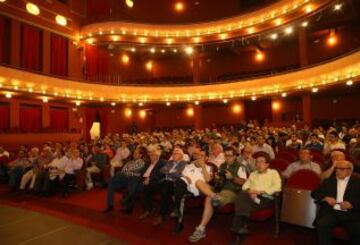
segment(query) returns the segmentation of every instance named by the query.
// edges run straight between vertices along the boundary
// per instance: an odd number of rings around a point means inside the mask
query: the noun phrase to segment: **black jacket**
[[[321,200],[327,196],[336,199],[337,195],[337,180],[335,176],[325,179],[323,183],[316,189],[311,194],[315,201],[320,204],[320,209],[319,216],[333,211],[333,207],[332,207]],[[352,203],[353,208],[346,213],[350,215],[357,215],[360,219],[360,179],[351,175],[345,191],[343,200]]]
[[[164,178],[164,174],[160,171],[162,167],[166,164],[167,161],[163,159],[159,159],[159,160],[152,171],[151,172],[150,177],[149,184],[155,184],[159,182],[160,180]],[[151,164],[147,164],[145,168],[145,173],[146,171],[150,165]]]

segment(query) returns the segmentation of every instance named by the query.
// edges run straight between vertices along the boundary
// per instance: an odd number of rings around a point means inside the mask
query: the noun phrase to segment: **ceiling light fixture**
[[[61,25],[62,26],[66,26],[67,24],[67,18],[61,15],[56,15],[55,19],[57,24]]]
[[[132,8],[134,5],[134,1],[132,0],[125,0],[125,3],[127,7]]]
[[[33,15],[38,15],[40,14],[40,10],[38,6],[34,4],[29,2],[29,3],[26,4],[26,8],[29,13]]]

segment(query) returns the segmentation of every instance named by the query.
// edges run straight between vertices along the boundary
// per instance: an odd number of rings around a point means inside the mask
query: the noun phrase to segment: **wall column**
[[[47,128],[50,127],[50,107],[48,103],[43,103],[42,108],[42,126],[43,128]]]
[[[42,45],[43,43],[42,52],[42,71],[46,74],[50,74],[50,59],[51,46],[50,48],[51,43],[51,39],[50,35],[51,35],[49,31],[43,30],[42,34],[43,32],[42,39],[43,37]]]
[[[20,110],[20,106],[18,100],[16,100],[12,99],[10,102],[10,128],[15,128],[19,127],[20,119],[19,114]]]
[[[299,45],[299,50],[300,66],[303,67],[308,65],[309,64],[307,50],[307,35],[306,30],[305,28],[301,28],[298,33]]]
[[[194,50],[193,57],[193,80],[194,84],[199,84],[200,82],[200,55],[197,50]],[[194,128],[197,129],[202,129],[203,125],[203,121],[202,123],[203,117],[203,107],[201,103],[198,105],[194,106]]]
[[[16,67],[20,67],[20,60],[21,40],[21,25],[20,21],[13,19],[11,19],[10,36],[11,43],[10,48],[10,63],[11,65]]]
[[[312,116],[311,99],[311,95],[307,93],[308,94],[303,94],[302,96],[303,120],[306,124],[311,125],[312,121]]]

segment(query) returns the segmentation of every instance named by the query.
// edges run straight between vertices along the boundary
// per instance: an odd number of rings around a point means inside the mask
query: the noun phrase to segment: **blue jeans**
[[[127,176],[123,174],[120,172],[118,172],[110,179],[108,183],[107,200],[107,206],[109,207],[113,206],[115,192],[121,189],[128,188],[129,186],[129,190],[127,190],[128,194],[130,194],[132,198],[132,196],[133,190],[134,184],[138,182],[140,179],[140,177],[132,176]]]
[[[12,188],[17,188],[19,185],[21,178],[25,171],[25,169],[23,167],[19,166],[14,168],[9,172],[9,187]]]

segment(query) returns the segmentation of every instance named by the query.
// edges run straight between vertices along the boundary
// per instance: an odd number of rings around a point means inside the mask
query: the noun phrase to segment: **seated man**
[[[336,150],[335,150],[331,152],[330,157],[330,162],[327,164],[323,164],[324,166],[324,170],[321,174],[321,178],[324,179],[331,177],[334,174],[337,162],[342,160],[346,160],[346,156],[345,155],[342,151]]]
[[[331,244],[333,228],[337,225],[342,225],[350,234],[352,244],[360,244],[360,180],[352,175],[353,171],[353,163],[343,160],[336,162],[336,175],[324,180],[320,187],[312,192],[312,196],[320,205],[320,209],[317,217],[315,221],[315,224],[317,228],[318,238],[319,245],[329,245]]]
[[[101,173],[102,171],[105,167],[107,163],[107,155],[102,152],[101,146],[102,145],[98,144],[94,146],[93,151],[93,156],[90,162],[91,165],[87,167],[87,176],[86,181],[87,189],[89,190],[93,188],[94,185],[91,174],[92,175],[94,173]]]
[[[248,233],[247,228],[248,219],[252,211],[264,208],[269,207],[273,204],[274,194],[281,191],[281,178],[277,171],[269,168],[270,164],[270,157],[264,153],[256,158],[256,171],[252,172],[242,187],[242,191],[239,192],[236,198],[235,203],[235,214],[232,225],[231,229],[237,236],[237,240],[242,238],[242,236]]]
[[[61,181],[60,181],[62,189],[62,198],[66,197],[69,193],[69,186],[71,182],[75,182],[76,178],[76,174],[75,171],[81,169],[83,165],[83,160],[80,156],[79,150],[75,148],[71,149],[70,148],[69,158],[65,161],[64,165],[64,170],[65,174]]]
[[[13,192],[14,191],[18,188],[23,174],[32,168],[32,163],[28,158],[25,151],[19,151],[18,156],[18,158],[8,164],[9,170],[10,168],[9,175],[9,186]]]
[[[305,144],[305,148],[309,149],[310,150],[314,150],[320,152],[324,151],[323,150],[323,145],[316,134],[311,134],[309,138],[309,141]]]
[[[3,146],[0,145],[0,183],[6,182],[8,179],[8,166],[7,166],[10,156],[9,152],[4,149]]]
[[[327,154],[334,150],[341,149],[341,150],[345,150],[346,148],[345,144],[339,139],[337,132],[333,131],[330,131],[327,136],[327,140],[325,144],[324,143],[324,147],[323,152],[325,156]]]
[[[173,160],[168,161],[160,170],[164,177],[159,181],[157,185],[144,185],[144,199],[145,213],[140,218],[146,218],[152,210],[152,197],[154,193],[159,192],[161,193],[160,208],[160,214],[155,221],[153,225],[158,225],[163,223],[165,217],[168,211],[170,201],[173,194],[174,188],[174,184],[177,179],[181,177],[181,174],[186,164],[186,163],[183,159],[183,151],[179,148],[174,148],[173,154],[172,156]]]
[[[196,242],[207,236],[205,230],[207,225],[210,221],[213,215],[214,209],[216,207],[220,207],[234,202],[236,197],[237,193],[241,187],[247,177],[245,168],[241,167],[239,163],[235,161],[236,157],[236,149],[230,147],[225,150],[225,156],[226,160],[225,163],[220,166],[218,173],[215,177],[217,183],[215,187],[213,188],[208,184],[200,180],[196,184],[198,188],[202,193],[206,195],[205,203],[201,221],[193,233],[189,238],[189,242]]]
[[[286,148],[295,149],[293,150],[299,151],[302,146],[303,143],[294,132],[292,135],[291,133],[290,140],[289,138],[286,142]]]
[[[223,151],[223,147],[218,143],[213,143],[215,144],[211,145],[209,158],[208,161],[209,162],[214,164],[218,167],[224,163],[226,159],[225,159]]]
[[[246,170],[247,175],[248,175],[256,169],[255,164],[255,160],[252,156],[253,152],[253,148],[251,146],[247,145],[243,147],[242,153],[237,159],[241,166],[243,166]]]
[[[116,150],[116,154],[115,155],[111,160],[110,162],[111,166],[111,176],[114,176],[115,172],[115,168],[119,167],[119,168],[123,166],[125,160],[129,157],[131,153],[125,142],[126,141],[122,141],[119,148]]]
[[[272,146],[271,146],[265,142],[265,139],[263,135],[259,135],[257,138],[257,145],[254,146],[253,150],[254,154],[258,152],[264,152],[268,154],[271,160],[273,160],[275,158],[275,154],[273,149]]]
[[[287,168],[282,172],[282,176],[285,178],[290,178],[292,174],[299,170],[304,169],[306,169],[311,170],[320,175],[321,174],[321,170],[320,165],[316,163],[311,161],[311,154],[309,149],[304,148],[300,150],[299,155],[299,160],[294,162],[287,166]]]
[[[137,147],[133,154],[133,159],[127,162],[124,166],[121,171],[116,173],[108,182],[107,199],[107,206],[104,212],[108,212],[114,209],[113,206],[114,199],[114,195],[116,191],[122,188],[126,188],[135,186],[141,179],[143,171],[145,167],[145,163],[144,159],[145,153],[145,149],[142,147]],[[124,210],[125,213],[131,213],[133,207],[132,203],[127,203],[127,204]],[[130,192],[133,190],[129,190]]]
[[[206,161],[207,159],[205,151],[194,151],[194,157],[196,160],[185,166],[184,170],[183,170],[181,178],[177,179],[175,183],[174,195],[175,195],[174,211],[172,212],[171,216],[175,218],[179,218],[174,231],[176,233],[181,232],[183,228],[182,221],[181,223],[182,215],[180,209],[181,203],[184,196],[187,192],[192,194],[194,196],[199,196],[200,192],[196,185],[199,180],[207,183],[211,181],[211,176],[210,172],[211,170],[210,166],[206,165]]]

